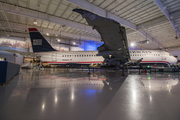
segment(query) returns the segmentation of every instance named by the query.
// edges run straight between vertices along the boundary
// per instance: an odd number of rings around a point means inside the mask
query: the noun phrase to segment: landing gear
[[[124,66],[123,64],[122,71],[122,75],[120,76],[125,76],[124,73]]]
[[[40,57],[36,57],[36,63],[34,67],[33,65],[33,70],[44,70],[44,68],[41,64],[41,62]],[[40,63],[38,66],[37,62],[37,59],[39,59]]]

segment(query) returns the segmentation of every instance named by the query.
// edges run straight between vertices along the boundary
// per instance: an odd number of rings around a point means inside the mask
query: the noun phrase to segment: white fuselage
[[[44,62],[51,64],[85,64],[98,63],[102,63],[104,60],[105,59],[101,56],[97,56],[95,55],[99,52],[95,51],[62,51],[64,52],[61,51],[57,52],[46,52],[36,53],[41,56],[41,61]],[[157,63],[155,64],[161,63],[171,65],[171,64],[175,64],[177,61],[177,59],[169,53],[164,51],[156,50],[130,50],[130,54],[131,60],[138,60],[142,58],[144,59],[140,62],[143,63]]]

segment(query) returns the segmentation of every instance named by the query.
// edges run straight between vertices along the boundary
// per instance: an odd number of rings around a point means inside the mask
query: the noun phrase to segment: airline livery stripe
[[[169,62],[165,61],[141,61],[141,63],[164,63],[171,64]]]
[[[164,78],[160,79],[149,79],[145,78],[147,79],[143,78],[142,80],[172,80],[169,78],[165,78],[163,79]]]
[[[94,61],[82,62],[59,62],[49,61],[45,61],[45,63],[102,63],[104,61]]]
[[[29,28],[29,32],[37,32],[39,31],[35,28]]]
[[[95,61],[81,62],[60,62],[48,61],[44,61],[47,63],[102,63],[104,61]],[[141,63],[164,63],[171,64],[169,62],[165,61],[141,61]]]

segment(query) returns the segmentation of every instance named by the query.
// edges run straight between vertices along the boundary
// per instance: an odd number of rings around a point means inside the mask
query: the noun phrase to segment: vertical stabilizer
[[[33,50],[33,52],[44,52],[53,51],[57,51],[53,48],[52,47],[47,41],[36,28],[29,28],[29,33],[30,37]]]

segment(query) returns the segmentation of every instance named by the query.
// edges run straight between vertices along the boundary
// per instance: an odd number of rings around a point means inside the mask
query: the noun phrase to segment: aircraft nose
[[[174,58],[174,63],[177,63],[178,62],[177,58]]]

